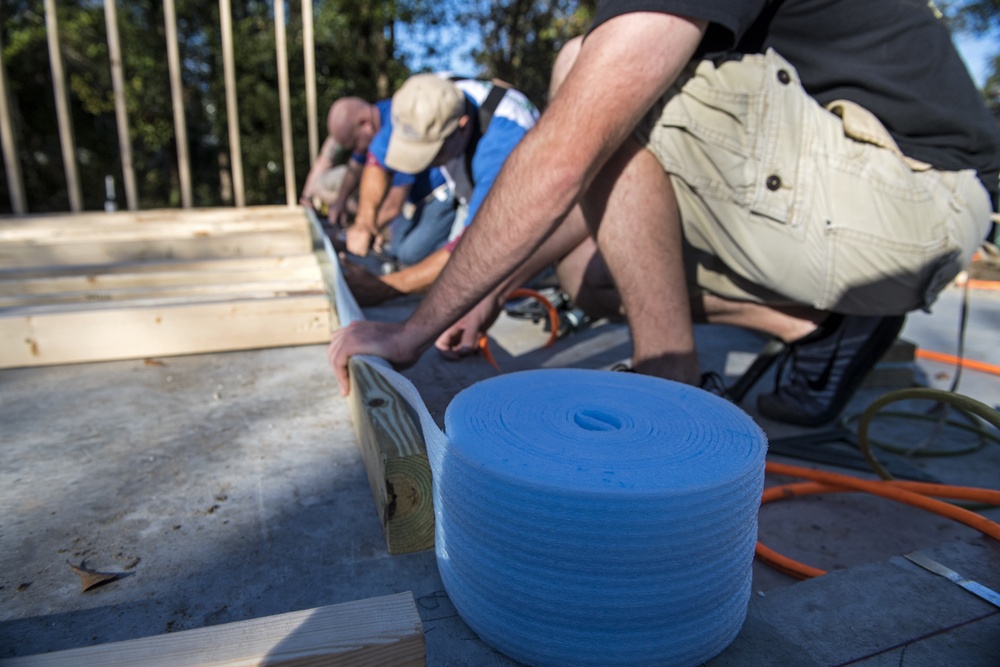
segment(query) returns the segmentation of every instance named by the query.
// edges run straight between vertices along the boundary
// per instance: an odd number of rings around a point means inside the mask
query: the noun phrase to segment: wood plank
[[[325,286],[318,265],[310,265],[244,270],[215,271],[181,270],[174,271],[123,273],[82,272],[48,276],[44,275],[22,278],[0,272],[0,297],[23,297],[27,299],[32,295],[46,295],[79,293],[88,295],[91,300],[107,300],[113,297],[102,297],[102,293],[145,288],[155,289],[168,287],[226,285],[243,283],[288,282],[296,281],[309,284],[311,290],[314,283],[321,289]]]
[[[310,166],[318,154],[319,147],[318,138],[317,95],[315,59],[315,48],[313,12],[313,0],[302,0],[301,6],[303,29],[303,50],[305,70],[305,77],[307,126],[309,153],[311,159]]]
[[[211,352],[321,343],[328,341],[330,328],[330,307],[325,293],[316,295],[203,303],[180,303],[172,305],[80,309],[74,312],[55,312],[24,316],[0,314],[0,368],[48,365],[202,353]]]
[[[55,277],[83,276],[87,278],[97,280],[103,277],[130,274],[161,274],[173,272],[203,272],[207,274],[217,273],[224,274],[232,272],[241,273],[256,271],[266,272],[272,270],[297,270],[304,267],[314,267],[316,263],[315,256],[308,254],[298,254],[289,256],[259,257],[213,258],[199,260],[152,260],[106,264],[61,266],[16,267],[0,270],[0,281],[11,281]]]
[[[409,413],[407,404],[383,377],[363,361],[352,358],[349,363],[351,386],[349,399],[360,451],[364,460],[373,496],[383,527],[389,554],[401,554],[432,548],[434,544],[434,519],[432,499],[432,479],[423,436]]]
[[[20,165],[19,151],[10,108],[10,97],[8,90],[6,66],[3,59],[3,42],[0,38],[0,147],[2,147],[9,196],[13,213],[19,215],[27,212],[27,202]]]
[[[76,162],[75,143],[60,45],[57,12],[55,0],[44,0],[44,8],[47,39],[60,140],[70,206],[72,211],[77,212],[82,211],[82,200],[81,189]]]
[[[321,240],[314,237],[314,255],[320,271],[331,309],[331,333],[341,327],[338,315],[335,296],[336,292],[336,272],[326,252]]]
[[[403,554],[434,548],[434,520],[432,494],[432,477],[422,433],[410,414],[408,405],[380,374],[360,359],[351,359],[349,363],[351,387],[349,402],[358,443],[365,465],[373,497],[390,554]],[[319,235],[323,233],[315,224],[310,224],[316,257],[322,273],[331,306],[331,323],[334,328],[340,328],[335,302],[336,286],[336,271]]]
[[[273,2],[278,82],[281,131],[286,197],[286,203],[290,208],[295,206],[298,196],[296,189],[291,121],[289,82],[286,31],[285,2]]]
[[[177,32],[177,24],[174,0],[163,0],[164,19],[168,60],[168,66],[175,131],[175,142],[177,150],[178,170],[182,208],[187,209],[192,208],[192,193],[188,143],[184,104],[184,93],[182,81]]]
[[[107,224],[147,224],[153,222],[200,222],[224,220],[233,221],[242,221],[266,219],[284,219],[302,222],[302,211],[282,205],[270,205],[245,208],[220,207],[192,209],[153,209],[138,211],[63,213],[42,214],[18,216],[0,216],[0,228],[11,226],[46,226],[57,223],[64,225],[68,223],[74,226],[89,226]]]
[[[242,158],[235,70],[233,47],[232,24],[232,14],[230,0],[220,0],[220,27],[222,42],[228,133],[230,145],[230,164],[234,201],[237,207],[241,208],[245,206],[245,190],[242,163]]]
[[[267,665],[273,667],[307,667],[311,665],[336,665],[346,667],[379,667],[383,665],[418,667],[427,664],[422,624],[411,592],[393,595],[238,622],[95,646],[5,660],[5,667],[30,667],[44,665],[51,667],[108,667],[142,665],[146,667],[190,667],[206,665],[217,667],[241,667],[253,665]]]
[[[168,237],[164,238],[130,239],[125,236],[102,240],[36,244],[14,243],[0,243],[0,267],[29,267],[67,265],[86,265],[147,260],[179,259],[183,260],[251,256],[283,256],[307,253],[310,249],[310,240],[305,230],[292,232],[258,232],[194,235],[187,238]]]
[[[69,305],[82,304],[86,307],[118,307],[126,301],[138,305],[152,305],[188,301],[215,301],[278,297],[309,294],[325,295],[325,287],[317,275],[316,280],[293,280],[245,281],[215,284],[202,284],[189,282],[175,285],[164,285],[70,291],[48,291],[34,294],[0,295],[0,315],[15,312],[20,315],[32,313],[50,312],[53,308],[64,308]]]
[[[113,90],[118,138],[127,208],[134,211],[138,208],[138,200],[133,162],[125,92],[124,76],[117,17],[116,0],[104,0],[106,29]]]
[[[104,224],[96,226],[89,226],[63,221],[47,226],[35,226],[29,227],[7,226],[0,228],[0,243],[24,243],[37,244],[74,242],[80,240],[105,241],[150,240],[194,237],[199,238],[230,234],[267,232],[306,235],[307,231],[299,220],[277,218],[245,221],[219,220],[209,221],[152,221],[140,224]]]

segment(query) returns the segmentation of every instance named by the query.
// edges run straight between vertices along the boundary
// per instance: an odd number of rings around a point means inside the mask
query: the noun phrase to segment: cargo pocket
[[[803,90],[795,68],[770,48],[763,56],[766,68],[762,88],[761,106],[757,111],[755,132],[756,142],[754,151],[757,161],[755,165],[754,185],[748,205],[751,213],[789,228],[798,227],[803,223],[802,211],[808,213],[807,200],[813,177],[803,156],[811,152],[815,139],[806,115],[807,106],[813,103]]]

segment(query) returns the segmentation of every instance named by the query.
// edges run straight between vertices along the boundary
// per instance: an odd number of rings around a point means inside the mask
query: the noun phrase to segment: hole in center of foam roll
[[[573,417],[576,424],[583,429],[590,431],[611,431],[621,429],[623,425],[622,420],[616,416],[603,410],[593,409],[583,409],[576,412]]]

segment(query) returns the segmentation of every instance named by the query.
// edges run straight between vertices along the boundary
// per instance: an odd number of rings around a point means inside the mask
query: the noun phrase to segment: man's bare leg
[[[817,327],[829,314],[806,306],[788,305],[769,305],[751,302],[729,300],[710,294],[704,294],[692,302],[694,321],[737,326],[754,330],[771,335],[787,343],[794,342],[815,331]]]
[[[701,380],[692,326],[691,311],[685,279],[679,211],[670,181],[655,157],[629,138],[598,175],[584,199],[583,209],[601,252],[619,289],[629,322],[633,343],[633,368],[638,372],[694,384]]]

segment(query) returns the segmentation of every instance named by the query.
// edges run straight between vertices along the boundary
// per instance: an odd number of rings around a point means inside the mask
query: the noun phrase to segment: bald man
[[[308,175],[299,202],[305,206],[312,206],[315,197],[329,206],[328,217],[332,224],[343,222],[346,203],[349,197],[357,188],[365,155],[372,138],[381,126],[381,115],[377,106],[357,97],[344,97],[332,103],[327,116],[327,128],[328,134]],[[348,160],[348,171],[339,182],[332,182],[334,165],[340,161],[342,152],[350,153],[352,159]]]
[[[348,203],[358,190],[369,146],[374,136],[388,121],[392,100],[382,100],[373,104],[357,97],[345,97],[333,102],[327,116],[327,135],[316,160],[307,177],[299,203],[312,207],[317,198],[329,207],[327,216],[331,224],[346,227],[348,220]],[[444,177],[437,168],[430,168],[413,175],[384,170],[391,187],[378,209],[375,218],[376,230],[388,229],[393,241],[385,251],[401,265],[415,264],[445,244],[452,226],[457,206]],[[348,153],[346,171],[333,168],[346,157]]]

